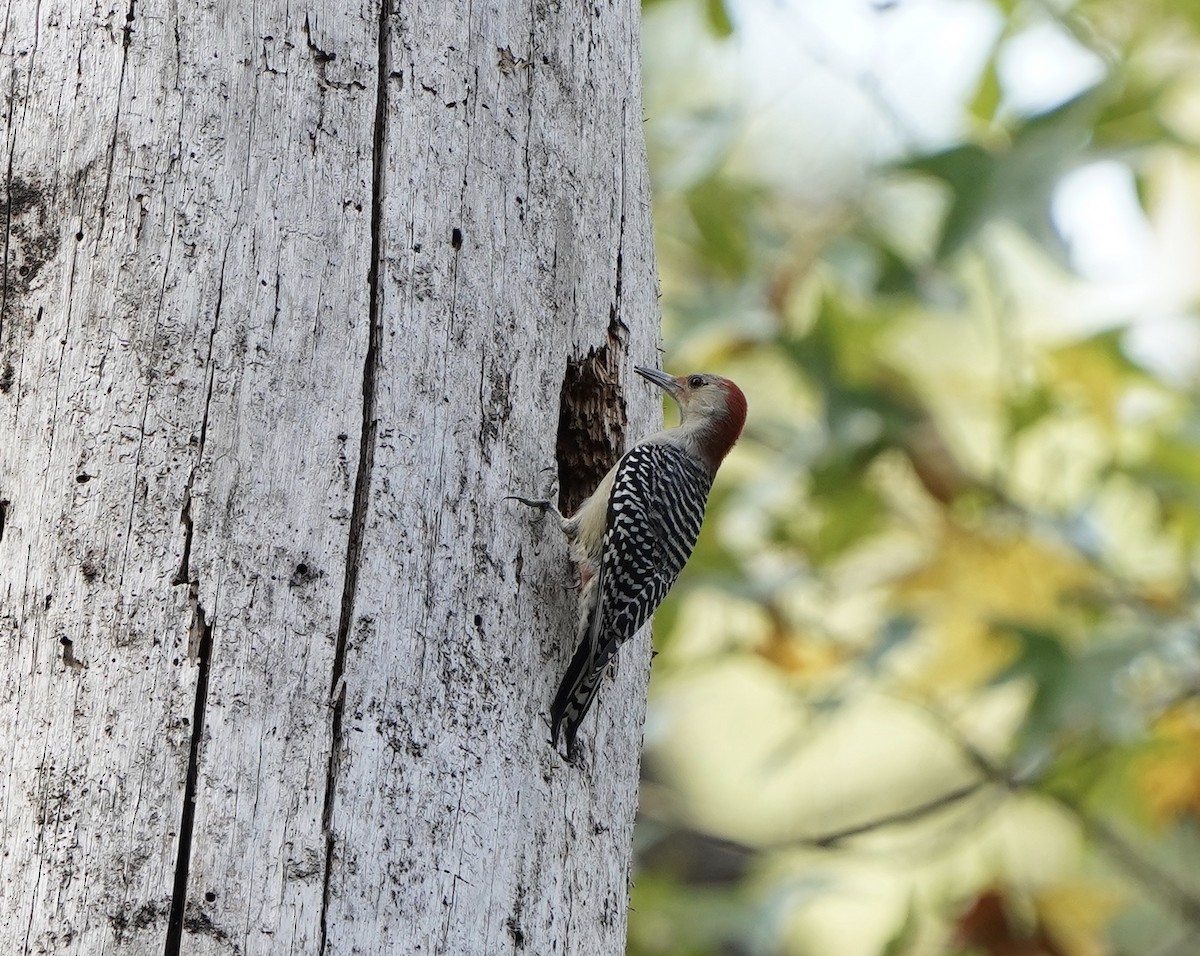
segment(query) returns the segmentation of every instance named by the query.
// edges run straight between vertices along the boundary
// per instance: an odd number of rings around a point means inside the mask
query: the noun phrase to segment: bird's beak
[[[659,386],[676,400],[680,391],[680,385],[674,377],[660,370],[642,367],[635,367],[635,372],[652,383]]]

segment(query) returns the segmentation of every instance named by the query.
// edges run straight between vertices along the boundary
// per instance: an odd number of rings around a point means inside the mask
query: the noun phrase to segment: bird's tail
[[[568,756],[572,756],[576,734],[594,699],[602,677],[617,649],[617,641],[592,642],[585,637],[578,647],[563,678],[551,707],[552,729],[552,742],[557,748],[560,732],[564,734]]]

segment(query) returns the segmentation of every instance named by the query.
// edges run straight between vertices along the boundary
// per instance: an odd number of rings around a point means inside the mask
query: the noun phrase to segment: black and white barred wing
[[[598,585],[599,597],[593,617],[568,669],[551,709],[554,741],[565,728],[568,750],[572,749],[575,734],[590,706],[603,673],[618,648],[643,626],[668,593],[691,554],[699,534],[712,477],[696,459],[672,444],[637,445],[624,456],[617,470],[609,504]]]
[[[670,444],[652,444],[635,447],[625,457],[614,481],[601,564],[605,578],[601,598],[601,643],[614,640],[619,644],[632,637],[654,612],[674,584],[692,552],[698,538],[712,478],[702,465],[682,449]]]

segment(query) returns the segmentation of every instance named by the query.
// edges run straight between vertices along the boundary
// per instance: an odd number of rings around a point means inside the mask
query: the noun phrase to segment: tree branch
[[[989,786],[991,781],[980,778],[909,808],[881,816],[867,822],[842,828],[817,836],[802,837],[792,841],[788,841],[788,845],[807,846],[823,849],[835,848],[846,840],[885,828],[918,821],[943,809],[963,801]]]
[[[815,835],[786,839],[764,846],[755,847],[733,840],[708,834],[696,834],[706,842],[729,851],[748,854],[753,854],[769,850],[780,850],[797,848],[834,849],[847,840],[878,830],[920,820],[945,808],[961,802],[992,785],[992,780],[978,779],[911,807],[875,818],[869,821]]]
[[[1200,933],[1200,892],[1182,884],[1181,879],[1141,853],[1130,841],[1109,823],[1095,816],[1066,797],[1059,795],[1051,795],[1054,800],[1077,819],[1087,835],[1117,864],[1132,878],[1173,911],[1196,933]]]
[[[1170,872],[1145,855],[1109,823],[1097,817],[1063,794],[1039,791],[1073,816],[1094,844],[1129,876],[1149,892],[1150,896],[1162,901],[1196,932],[1200,932],[1200,892],[1183,884],[1180,877]],[[955,740],[965,756],[989,781],[1016,789],[1033,780],[1037,774],[1036,769],[1019,776],[1005,772],[967,739],[948,716],[925,702],[914,702],[939,723]]]

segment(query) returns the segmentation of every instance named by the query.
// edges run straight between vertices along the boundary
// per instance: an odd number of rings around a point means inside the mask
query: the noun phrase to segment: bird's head
[[[644,378],[660,387],[677,402],[681,411],[680,428],[696,433],[698,451],[708,460],[714,471],[740,436],[747,415],[747,402],[741,389],[731,380],[709,373],[694,373],[682,376],[672,376],[663,371],[635,366],[635,371]]]

